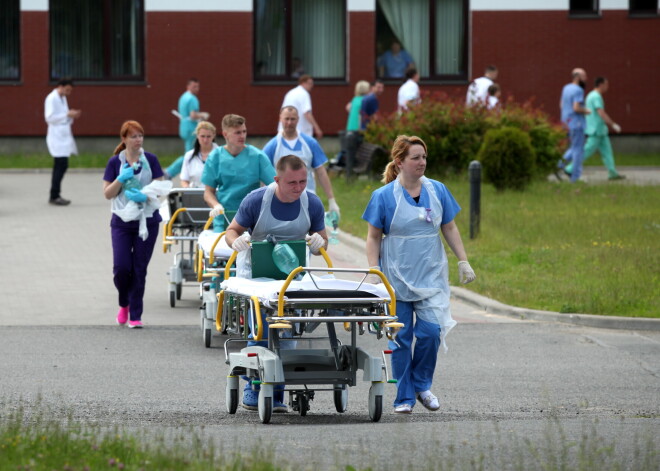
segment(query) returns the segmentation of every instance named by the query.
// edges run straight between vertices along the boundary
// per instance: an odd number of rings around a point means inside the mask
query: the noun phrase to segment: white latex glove
[[[200,118],[203,121],[207,121],[209,119],[210,115],[208,112],[199,112]]]
[[[468,261],[459,261],[458,263],[459,277],[459,281],[464,284],[468,284],[476,279],[476,275],[470,265]]]
[[[224,207],[219,203],[214,206],[212,210],[210,211],[209,216],[210,217],[214,218],[224,213]]]
[[[367,283],[374,284],[378,284],[382,283],[382,279],[377,275],[371,274],[366,277],[365,282]],[[373,266],[369,267],[372,269],[376,269],[380,271],[380,267],[378,266]]]
[[[248,232],[244,232],[242,235],[235,239],[232,245],[232,249],[238,252],[244,251],[249,249],[250,247],[251,236]]]
[[[328,203],[329,212],[330,211],[335,211],[339,216],[340,214],[340,209],[336,202],[335,198],[329,198]]]
[[[315,234],[305,236],[305,239],[310,247],[311,252],[318,255],[320,248],[325,247],[325,239],[317,233],[313,233]]]
[[[621,128],[617,123],[613,123],[612,125],[612,129],[617,133],[619,133],[621,132]]]

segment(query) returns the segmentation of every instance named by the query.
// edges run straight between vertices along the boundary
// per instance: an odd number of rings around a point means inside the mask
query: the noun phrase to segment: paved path
[[[0,270],[0,410],[15,408],[20,399],[30,405],[40,401],[58,417],[72,411],[74,418],[110,427],[116,425],[150,433],[200,434],[225,450],[251,450],[258,446],[271,451],[278,462],[286,461],[304,469],[343,469],[345,465],[377,469],[428,468],[429,463],[450,459],[468,461],[480,454],[509,464],[528,439],[533,446],[548,445],[548,428],[556,427],[556,441],[564,446],[579,442],[586,431],[616,445],[614,458],[631,464],[636,446],[646,438],[660,450],[660,332],[624,329],[616,330],[518,319],[494,313],[455,299],[451,305],[459,324],[449,337],[449,354],[440,356],[433,387],[444,407],[434,414],[418,406],[410,417],[395,416],[387,406],[381,424],[369,423],[366,410],[367,385],[362,383],[350,390],[349,411],[337,415],[329,395],[318,394],[307,417],[291,414],[274,416],[272,426],[260,425],[256,414],[240,410],[233,416],[224,411],[225,368],[221,336],[214,337],[214,348],[204,349],[197,323],[199,301],[195,287],[186,287],[177,308],[169,308],[167,272],[173,257],[157,248],[150,266],[145,303],[145,329],[136,331],[115,326],[116,296],[112,282],[109,228],[109,203],[102,198],[100,173],[70,173],[64,179],[64,196],[74,201],[68,208],[53,207],[46,204],[49,173],[1,173],[0,206],[2,264]],[[338,266],[365,266],[359,252],[345,243],[330,248],[330,254]],[[360,344],[372,353],[385,348],[385,343],[367,335]],[[395,388],[388,384],[384,401],[388,407],[394,397]]]

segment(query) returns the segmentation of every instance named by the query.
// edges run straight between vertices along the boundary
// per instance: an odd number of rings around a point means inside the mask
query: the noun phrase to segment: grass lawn
[[[642,317],[660,317],[658,302],[660,296],[660,187],[611,184],[573,185],[539,181],[526,191],[497,193],[491,185],[482,185],[481,224],[479,237],[469,240],[469,185],[465,176],[443,179],[463,209],[456,219],[471,263],[478,278],[468,289],[510,305],[560,312]],[[372,191],[381,184],[374,181],[357,181],[348,185],[344,178],[334,178],[333,183],[335,194],[342,211],[341,230],[366,238],[367,227],[361,216]],[[450,283],[458,285],[456,259],[449,249]]]

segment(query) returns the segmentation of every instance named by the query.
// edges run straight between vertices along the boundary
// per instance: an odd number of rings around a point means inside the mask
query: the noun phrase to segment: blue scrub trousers
[[[159,232],[159,224],[148,224],[148,238],[143,241],[138,234],[139,230],[137,225],[133,228],[111,226],[111,232],[113,252],[113,265],[114,283],[118,291],[118,303],[120,307],[130,306],[130,321],[140,321],[143,311],[143,298],[145,290],[147,267],[151,258]]]
[[[564,154],[563,159],[568,162],[571,163],[565,167],[566,171],[571,174],[571,182],[577,181],[580,177],[582,173],[585,139],[584,128],[581,127],[577,128],[573,128],[569,130],[570,147]]]
[[[431,389],[440,343],[441,326],[421,319],[413,314],[416,302],[396,301],[396,312],[398,321],[404,323],[404,327],[397,334],[394,341],[389,341],[389,348],[393,351],[391,360],[394,379],[397,379],[397,395],[394,403],[394,407],[404,404],[408,404],[412,407],[416,402],[416,394]],[[416,340],[413,350],[413,336]]]

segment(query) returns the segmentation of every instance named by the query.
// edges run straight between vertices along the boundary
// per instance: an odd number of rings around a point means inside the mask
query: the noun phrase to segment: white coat
[[[75,141],[72,133],[71,126],[73,122],[73,118],[67,116],[69,109],[66,96],[60,96],[56,88],[46,97],[44,106],[45,112],[45,120],[48,125],[47,137],[46,140],[49,153],[54,157],[69,157],[70,155],[78,153]]]

